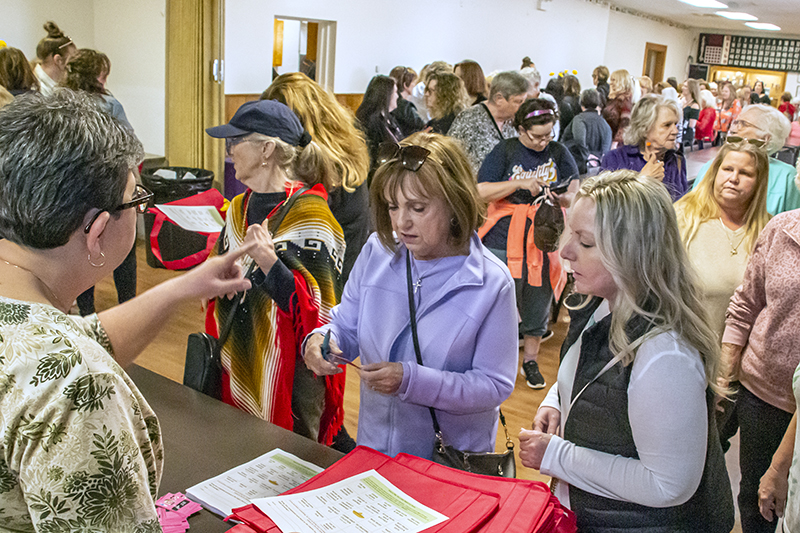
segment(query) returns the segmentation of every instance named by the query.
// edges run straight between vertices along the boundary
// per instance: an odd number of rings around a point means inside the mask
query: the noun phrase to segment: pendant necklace
[[[415,260],[413,262],[414,269],[417,271],[417,280],[413,283],[414,289],[414,294],[417,294],[421,287],[423,278],[427,277],[436,266],[443,258],[443,257],[431,263],[430,267],[423,273],[420,272],[418,262],[419,261]]]
[[[728,240],[730,247],[730,255],[733,256],[738,255],[738,249],[741,245],[746,237],[746,235],[743,235],[738,244],[734,246],[733,241],[730,236],[728,230],[723,221],[721,216],[719,219],[720,223],[725,231],[724,232]]]
[[[55,307],[65,313],[69,310],[64,306],[60,300],[56,295],[44,281],[37,275],[33,272],[28,269],[15,264],[3,259],[0,259],[2,261],[6,264],[10,266],[26,272],[32,275],[44,288],[49,293],[49,297],[45,295],[51,305],[52,305],[54,300],[57,305]]]

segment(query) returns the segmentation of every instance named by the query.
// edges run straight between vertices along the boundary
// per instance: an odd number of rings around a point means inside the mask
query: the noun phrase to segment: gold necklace
[[[738,249],[741,245],[746,237],[746,234],[742,236],[742,237],[738,244],[734,246],[733,242],[727,230],[730,229],[725,226],[721,216],[719,217],[719,221],[722,226],[727,239],[731,248],[730,253],[731,256],[738,255]]]
[[[28,269],[15,264],[3,259],[0,259],[2,261],[8,265],[23,271],[27,272],[33,276],[47,291],[51,297],[46,297],[51,305],[53,304],[53,299],[58,305],[55,307],[67,314],[68,309],[64,306],[60,300],[56,295],[44,281],[37,275],[33,272]]]

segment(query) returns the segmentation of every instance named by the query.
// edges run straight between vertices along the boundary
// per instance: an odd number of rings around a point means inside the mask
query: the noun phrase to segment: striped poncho
[[[287,312],[282,311],[262,286],[254,286],[247,294],[237,313],[229,338],[222,351],[223,366],[230,379],[230,401],[239,408],[289,430],[293,430],[292,399],[295,364],[304,364],[299,350],[305,336],[315,328],[328,322],[331,308],[339,302],[342,290],[341,276],[345,245],[342,229],[333,216],[326,202],[327,194],[320,184],[300,195],[275,232],[274,223],[269,224],[278,258],[291,270],[294,278],[294,289]],[[343,406],[344,373],[326,377],[325,405],[320,424],[319,441],[329,445],[343,423]],[[229,209],[223,238],[216,248],[218,253],[238,248],[243,242],[247,227],[246,207],[249,191],[234,198]],[[225,322],[233,302],[224,298],[218,300],[215,312],[216,320],[208,329]],[[246,270],[253,259],[245,255],[242,266]],[[294,191],[287,186],[287,196]]]

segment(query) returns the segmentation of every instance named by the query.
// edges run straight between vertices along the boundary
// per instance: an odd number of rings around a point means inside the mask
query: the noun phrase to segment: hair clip
[[[540,110],[535,110],[525,116],[525,120],[526,119],[543,115],[550,115],[554,114],[553,110],[549,109],[538,109]]]

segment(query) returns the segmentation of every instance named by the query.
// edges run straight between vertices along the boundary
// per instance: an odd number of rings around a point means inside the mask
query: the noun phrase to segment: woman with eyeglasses
[[[558,300],[566,283],[567,276],[556,251],[541,251],[534,243],[534,219],[544,197],[545,190],[568,187],[574,180],[577,186],[578,169],[573,157],[566,147],[553,139],[553,128],[558,118],[554,104],[544,99],[530,99],[521,105],[514,118],[514,124],[520,136],[502,141],[487,155],[478,174],[478,191],[482,198],[490,203],[487,219],[478,232],[485,246],[507,264],[516,283],[517,303],[520,316],[519,335],[524,341],[524,357],[521,371],[529,387],[540,390],[547,384],[538,367],[539,344],[548,331],[551,305],[554,296]],[[568,205],[568,195],[564,195],[563,201]],[[560,208],[559,198],[554,203]]]
[[[625,144],[605,154],[601,162],[602,170],[630,169],[663,183],[674,200],[679,199],[688,189],[686,162],[684,156],[676,150],[676,142],[681,114],[677,102],[661,95],[647,95],[639,100],[633,108],[629,127],[624,136]]]
[[[455,74],[448,72],[434,72],[429,76],[424,93],[426,106],[432,119],[426,124],[430,132],[446,135],[457,115],[468,107],[470,98],[463,80]]]
[[[708,172],[710,177],[675,203],[679,228],[691,262],[699,275],[711,320],[711,324],[720,337],[725,326],[725,316],[732,294],[741,283],[747,263],[759,235],[770,219],[766,206],[768,175],[768,157],[763,147],[730,135],[714,160]]]
[[[188,301],[233,293],[251,287],[236,264],[237,254],[212,260],[188,273],[168,281],[123,304],[88,317],[67,315],[75,297],[114,271],[134,244],[137,212],[142,213],[152,195],[135,184],[134,171],[144,155],[140,141],[101,108],[94,97],[64,89],[44,98],[36,95],[18,99],[0,110],[0,391],[0,433],[4,436],[0,449],[2,527],[16,531],[90,530],[95,531],[149,531],[159,529],[154,499],[158,496],[164,451],[157,417],[123,369],[132,363],[180,307]]]
[[[382,144],[380,162],[371,187],[371,203],[377,229],[361,252],[345,288],[341,303],[331,311],[331,322],[307,337],[304,353],[306,365],[318,375],[334,375],[342,371],[337,365],[360,359],[361,392],[357,442],[392,456],[403,452],[430,459],[434,449],[434,430],[430,408],[434,409],[446,444],[465,451],[494,452],[499,406],[512,392],[518,355],[513,281],[504,265],[482,245],[476,231],[483,219],[483,207],[467,157],[457,140],[439,135],[419,132],[399,144]],[[412,301],[422,363],[418,365],[410,319]],[[329,331],[329,357],[323,357],[322,346]]]
[[[214,254],[227,254],[252,245],[242,264],[253,269],[253,286],[235,310],[232,300],[218,298],[211,312],[217,321],[209,321],[212,334],[235,312],[230,336],[221,353],[224,370],[222,400],[263,419],[329,446],[343,423],[343,376],[316,377],[302,364],[298,347],[307,334],[328,321],[330,309],[338,303],[341,295],[345,243],[342,229],[327,205],[327,192],[322,184],[331,181],[332,163],[287,106],[275,100],[260,100],[244,103],[227,124],[207,129],[209,136],[226,139],[227,154],[232,158],[237,179],[248,187],[247,191],[233,199],[227,213],[226,223],[214,250]]]

